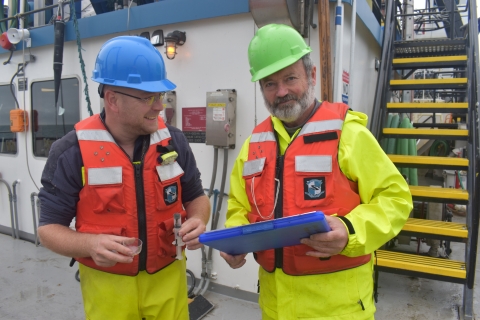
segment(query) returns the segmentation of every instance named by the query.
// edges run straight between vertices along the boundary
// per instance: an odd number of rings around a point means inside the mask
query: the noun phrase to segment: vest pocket
[[[259,207],[264,205],[265,201],[266,183],[269,183],[262,178],[265,166],[265,162],[266,158],[261,158],[244,162],[243,173],[242,177],[245,180],[246,192],[248,196],[249,202],[255,206]]]
[[[83,233],[100,234],[107,234],[119,236],[126,236],[126,227],[124,226],[111,226],[92,224],[86,223],[82,223],[77,229],[76,227],[76,231]]]
[[[335,191],[332,172],[332,157],[329,155],[324,155],[320,156],[296,156],[295,159],[295,203],[300,208],[309,208],[328,205],[332,202]]]
[[[177,162],[175,162],[169,165],[157,166],[156,171],[157,178],[153,180],[155,180],[155,195],[156,199],[155,204],[157,210],[164,210],[179,201],[180,193],[179,195],[180,187],[180,179],[184,172]]]
[[[114,185],[102,185],[90,186],[90,193],[93,205],[93,212],[97,214],[122,214],[126,212],[124,207],[125,207],[124,195],[123,188],[123,184],[118,184]]]
[[[107,167],[103,168],[87,168],[87,183],[92,202],[93,212],[97,214],[121,214],[125,213],[125,204],[123,188],[123,176],[122,167]]]
[[[159,243],[158,247],[159,249],[157,255],[163,258],[166,257],[176,257],[176,247],[173,243],[175,239],[175,235],[173,230],[174,226],[174,221],[173,217],[172,217],[158,224],[158,243]],[[179,213],[181,214],[181,218],[182,224],[186,219],[186,211],[183,210]]]

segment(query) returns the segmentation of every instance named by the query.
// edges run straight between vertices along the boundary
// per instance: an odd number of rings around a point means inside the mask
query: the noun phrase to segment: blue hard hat
[[[177,86],[167,79],[164,61],[159,51],[145,38],[137,36],[120,36],[111,39],[104,44],[98,53],[95,64],[95,68],[92,73],[92,80],[101,84],[108,85],[126,87],[140,90],[148,92],[158,92],[171,91]]]

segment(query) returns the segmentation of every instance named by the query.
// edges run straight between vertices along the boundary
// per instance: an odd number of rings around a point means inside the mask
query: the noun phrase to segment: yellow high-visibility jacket
[[[406,221],[413,207],[411,195],[407,183],[394,165],[383,151],[374,137],[366,127],[368,118],[364,113],[349,111],[345,119],[339,146],[338,161],[341,169],[348,179],[358,183],[361,204],[345,216],[351,223],[355,232],[349,232],[348,244],[340,254],[351,257],[371,254],[399,233]],[[327,274],[302,276],[290,276],[283,273],[280,268],[271,274],[260,268],[259,272],[260,286],[260,296],[259,303],[262,309],[263,319],[327,319],[331,320],[372,319],[375,311],[373,300],[373,282],[372,271],[375,260],[373,256],[370,263],[351,269]],[[247,215],[251,209],[245,189],[245,183],[242,177],[243,165],[248,158],[249,137],[243,145],[234,165],[230,181],[230,193],[228,204],[226,227],[231,227],[248,224]],[[301,129],[290,137],[279,118],[271,117],[278,141],[282,155]],[[320,107],[316,112],[322,112]]]

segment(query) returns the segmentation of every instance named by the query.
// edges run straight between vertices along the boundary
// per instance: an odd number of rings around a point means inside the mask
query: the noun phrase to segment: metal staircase
[[[458,204],[466,204],[466,223],[410,218],[400,234],[408,237],[437,239],[465,244],[465,259],[461,261],[424,256],[418,254],[385,249],[376,251],[376,270],[450,282],[464,284],[463,306],[460,311],[462,319],[473,319],[473,293],[479,225],[479,128],[478,117],[479,85],[478,32],[475,0],[469,2],[463,9],[459,9],[454,0],[442,0],[437,7],[415,13],[403,10],[413,1],[405,0],[404,4],[387,0],[383,47],[371,125],[371,130],[378,140],[387,139],[426,139],[454,141],[465,141],[465,158],[456,158],[444,156],[422,156],[390,154],[390,159],[399,168],[454,170],[467,171],[467,184],[465,189],[440,188],[427,185],[410,185],[413,201]],[[419,40],[410,40],[415,37],[406,37],[409,17],[413,19],[417,25],[431,16],[437,16],[440,9],[444,20],[435,20],[435,26],[444,26],[448,38],[423,38]],[[412,123],[413,128],[389,128],[387,124],[388,114],[395,114],[415,120],[413,114],[431,114],[432,123]],[[463,126],[456,123],[437,123],[435,115],[450,113],[462,120]],[[431,99],[427,102],[415,102],[411,93],[416,90],[428,91]],[[422,70],[432,76],[419,79],[414,77],[416,70]],[[461,15],[473,22],[464,25],[460,19]]]

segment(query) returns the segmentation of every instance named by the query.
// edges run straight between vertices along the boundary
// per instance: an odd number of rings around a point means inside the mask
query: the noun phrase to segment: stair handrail
[[[385,13],[385,24],[382,45],[382,53],[377,79],[375,96],[372,111],[372,120],[370,124],[370,129],[372,133],[377,139],[379,142],[381,124],[383,120],[385,111],[382,107],[385,103],[387,92],[385,88],[390,78],[390,67],[393,56],[392,52],[393,48],[393,43],[395,39],[396,22],[395,17],[397,1],[387,1],[387,5]]]
[[[469,196],[470,200],[467,209],[467,226],[470,236],[466,248],[467,288],[473,289],[475,277],[478,238],[479,230],[479,205],[478,201],[480,194],[480,178],[476,176],[480,168],[479,159],[479,152],[480,132],[477,119],[480,96],[479,84],[480,84],[479,62],[478,51],[479,53],[477,10],[476,0],[469,0],[469,11],[467,51],[467,75],[469,80],[468,91],[468,102],[470,106],[468,113],[468,124],[471,131],[467,153],[470,155],[469,168],[467,182],[467,188],[471,191]]]

